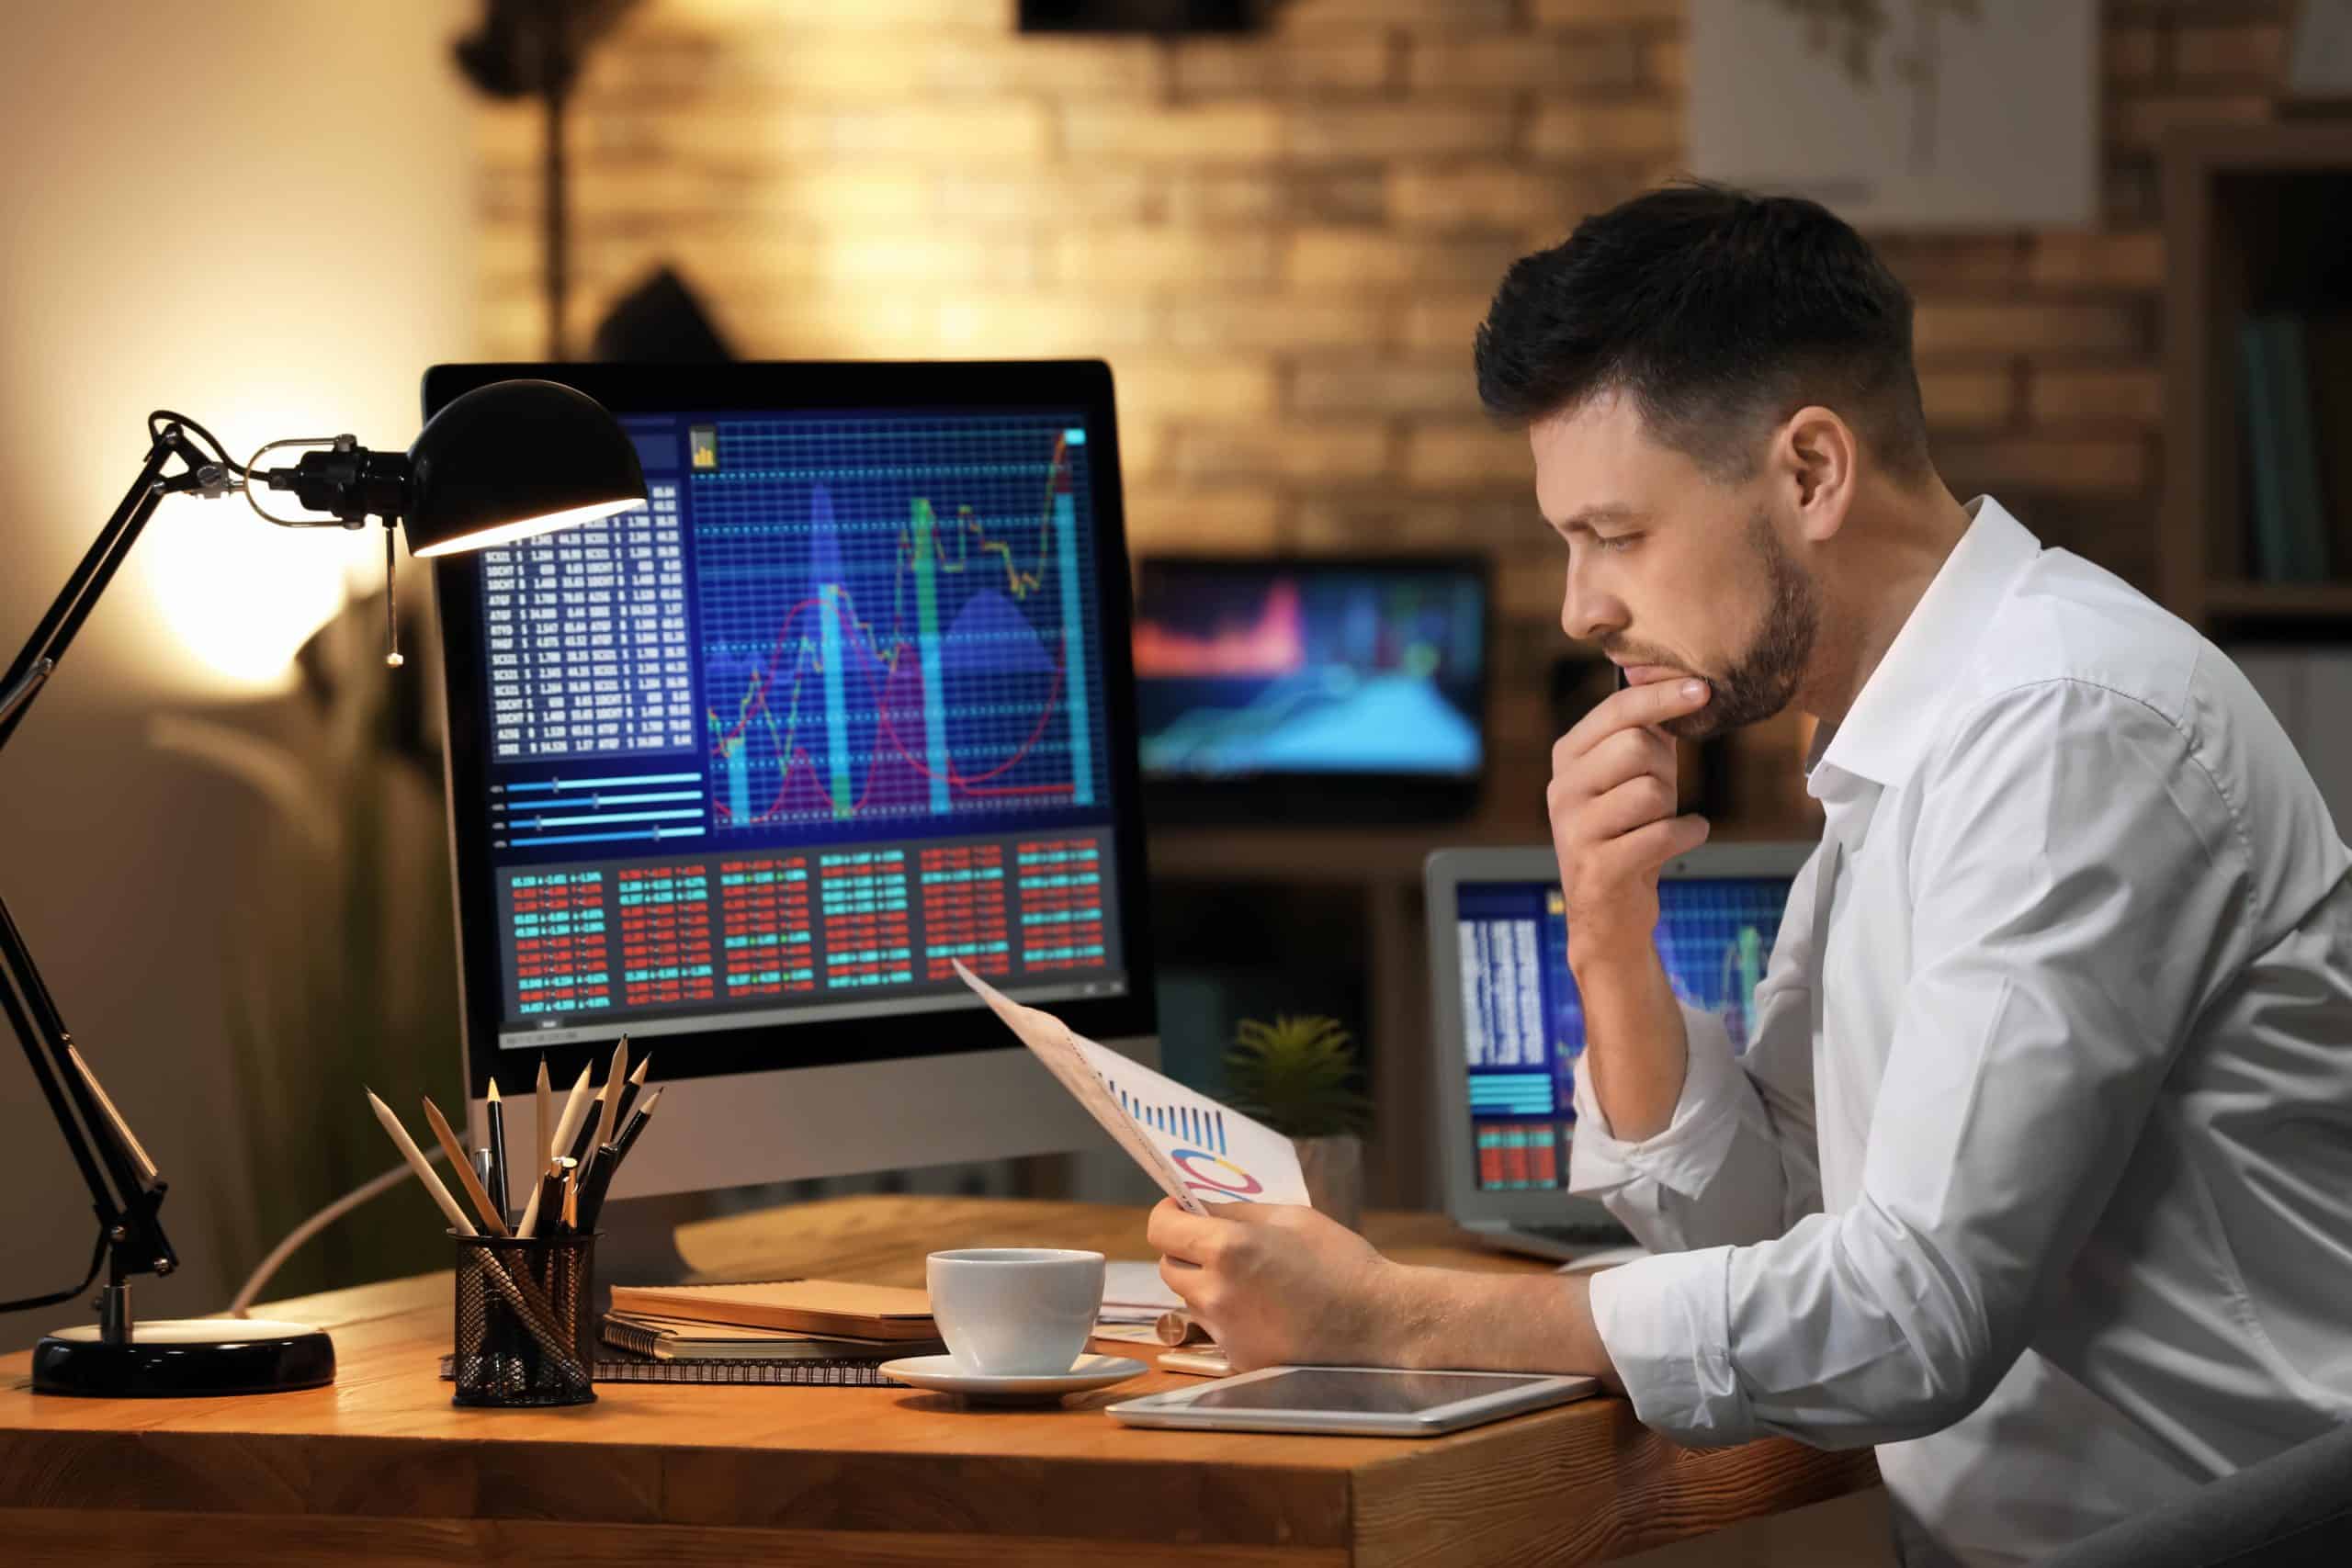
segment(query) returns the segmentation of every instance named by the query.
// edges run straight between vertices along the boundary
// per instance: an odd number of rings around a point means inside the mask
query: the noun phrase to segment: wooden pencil
[[[479,1234],[389,1106],[369,1090],[366,1091],[372,1110],[405,1160],[458,1233],[462,1235],[474,1235]]]
[[[550,1138],[546,1156],[550,1159],[563,1155],[585,1111],[585,1095],[592,1069],[584,1066],[567,1099],[562,1114]],[[526,1237],[536,1235],[545,1183],[536,1183],[515,1235]]]
[[[499,1214],[483,1184],[474,1170],[469,1155],[437,1106],[426,1096],[423,1101],[426,1120],[447,1156],[462,1187],[493,1235],[504,1237],[512,1234],[503,1216]]]

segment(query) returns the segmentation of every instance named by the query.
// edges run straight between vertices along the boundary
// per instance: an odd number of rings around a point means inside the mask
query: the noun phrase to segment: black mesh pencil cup
[[[592,1381],[596,1337],[593,1310],[594,1235],[562,1235],[528,1240],[485,1235],[463,1236],[451,1233],[457,1247],[453,1403],[459,1405],[500,1407],[550,1406],[591,1403],[596,1398]]]

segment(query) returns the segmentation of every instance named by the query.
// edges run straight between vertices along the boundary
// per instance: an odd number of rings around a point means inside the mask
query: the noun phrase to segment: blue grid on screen
[[[1657,950],[1677,995],[1683,1002],[1723,1017],[1736,1050],[1745,1050],[1754,1023],[1754,989],[1764,975],[1791,886],[1785,877],[1663,879],[1658,886],[1662,916],[1657,932]]]
[[[1106,787],[1101,649],[1085,427],[1075,414],[876,415],[718,421],[718,468],[691,476],[713,820],[720,833],[800,823],[979,818],[1102,804]]]

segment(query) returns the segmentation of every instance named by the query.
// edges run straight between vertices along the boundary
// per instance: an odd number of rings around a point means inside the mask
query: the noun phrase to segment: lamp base
[[[36,1393],[99,1397],[167,1397],[238,1395],[311,1389],[334,1382],[336,1360],[331,1338],[322,1329],[276,1320],[220,1318],[139,1322],[127,1341],[108,1344],[94,1324],[61,1329],[40,1341],[33,1357],[33,1388]]]

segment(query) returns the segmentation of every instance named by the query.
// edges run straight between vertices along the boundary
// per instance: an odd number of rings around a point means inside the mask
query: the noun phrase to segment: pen
[[[625,1122],[646,1080],[650,1067],[650,1053],[640,1058],[623,1089],[616,1118],[616,1125]]]
[[[585,1116],[579,1122],[571,1124],[571,1136],[558,1140],[564,1145],[560,1151],[583,1165],[594,1144],[595,1130],[603,1117],[608,1095],[619,1087],[608,1077],[606,1082],[597,1087],[594,1095],[587,1104]]]
[[[575,1224],[584,1230],[593,1230],[605,1190],[609,1184],[616,1156],[616,1146],[609,1143],[597,1146],[577,1181],[580,1190],[576,1206]]]
[[[612,1142],[616,1130],[616,1120],[620,1100],[628,1072],[628,1036],[624,1033],[616,1043],[605,1080],[603,1102],[592,1147],[600,1147]]]
[[[462,1235],[474,1235],[479,1234],[446,1187],[433,1171],[423,1155],[390,1108],[370,1090],[367,1091],[371,1109],[407,1162],[449,1221],[452,1228]]]
[[[612,1180],[659,1101],[662,1091],[658,1087],[643,1106],[630,1119],[615,1142],[598,1147],[582,1181],[582,1190],[578,1213],[578,1224],[585,1229],[594,1230]]]
[[[547,1160],[562,1155],[585,1111],[585,1095],[591,1070],[584,1066],[566,1101],[563,1111],[546,1148],[534,1168],[544,1168]],[[544,1179],[534,1183],[517,1235],[526,1236],[537,1234],[536,1225],[547,1190]],[[560,1201],[560,1192],[553,1197]]]
[[[628,1156],[659,1102],[666,1086],[655,1089],[643,1105],[632,1116],[616,1138],[613,1163],[616,1168]]]
[[[503,1224],[509,1212],[509,1197],[503,1101],[497,1083],[493,1079],[489,1088],[487,1111],[487,1170],[483,1174],[484,1184],[494,1211]]]
[[[1169,1311],[1161,1314],[1155,1325],[1155,1333],[1161,1344],[1172,1347],[1209,1342],[1210,1337],[1198,1322],[1183,1312]]]
[[[493,1207],[488,1193],[474,1170],[463,1146],[436,1106],[428,1096],[424,1099],[424,1110],[430,1127],[448,1156],[463,1187],[493,1235],[505,1236],[512,1234],[503,1218]]]
[[[546,1217],[546,1235],[553,1235],[560,1233],[566,1173],[575,1164],[567,1156],[551,1160],[534,1188],[534,1191],[516,1235],[526,1240],[539,1235],[538,1221]]]
[[[543,1052],[538,1063],[535,1091],[536,1111],[536,1147],[533,1158],[525,1165],[526,1170],[537,1170],[539,1162],[548,1157],[554,1128],[550,1084],[545,1055]]]

